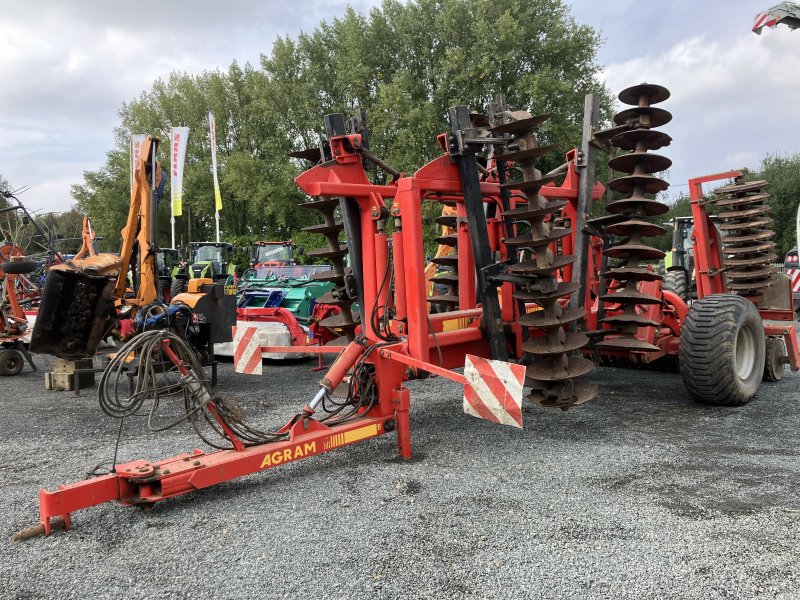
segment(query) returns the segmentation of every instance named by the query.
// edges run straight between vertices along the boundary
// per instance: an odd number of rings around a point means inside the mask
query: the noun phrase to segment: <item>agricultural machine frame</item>
[[[350,275],[357,297],[362,331],[342,351],[320,382],[319,392],[294,416],[275,433],[280,439],[250,446],[231,431],[210,396],[205,401],[233,448],[208,453],[198,450],[155,462],[137,460],[116,466],[112,473],[40,493],[40,525],[20,533],[18,539],[70,526],[72,511],[114,500],[130,505],[146,505],[395,431],[401,457],[411,458],[409,410],[410,394],[403,382],[435,374],[465,386],[465,412],[474,395],[475,373],[482,388],[492,394],[506,416],[501,418],[492,410],[473,406],[471,414],[521,427],[522,416],[512,388],[522,393],[527,368],[505,362],[509,356],[521,357],[530,332],[518,319],[531,308],[513,288],[516,279],[501,268],[516,258],[505,242],[513,233],[500,216],[514,209],[507,201],[502,173],[481,176],[474,149],[477,143],[467,107],[455,107],[450,114],[452,131],[439,138],[445,153],[409,176],[396,177],[387,185],[372,184],[365,173],[361,134],[346,131],[341,114],[326,117],[332,159],[301,174],[295,182],[316,204],[338,205],[351,254],[357,259]],[[603,196],[604,186],[595,183],[594,170],[597,146],[603,146],[597,127],[598,100],[590,95],[585,106],[583,145],[567,154],[566,176],[560,187],[550,183],[536,188],[545,199],[566,201],[559,215],[571,232],[560,234],[558,244],[564,254],[574,253],[576,260],[557,269],[560,282],[573,282],[579,291],[568,302],[584,315],[587,328],[602,329],[602,315],[615,312],[613,302],[606,312],[601,299],[606,281],[601,277],[604,238],[587,230],[588,205]],[[451,260],[460,281],[456,307],[448,312],[431,313],[424,269],[423,202],[455,205],[458,252]],[[676,353],[680,332],[688,310],[682,299],[660,290],[660,281],[656,279],[639,284],[664,301],[645,308],[659,326],[639,328],[636,334],[658,348],[657,357]],[[706,226],[701,200],[692,200],[697,224],[698,287],[703,295],[726,291],[718,243]],[[347,381],[357,381],[370,394],[347,419],[314,418],[326,398]],[[188,386],[196,390],[200,383],[164,340],[162,350],[184,375]],[[765,311],[761,317],[782,319],[779,325],[764,322],[769,335],[788,335],[784,312]],[[587,347],[585,354],[638,354]],[[797,368],[797,342],[792,343],[789,358],[793,369]],[[255,347],[251,354],[260,364],[261,352],[274,349]],[[384,283],[394,273],[394,293]],[[391,234],[386,231],[389,218],[395,225]],[[518,151],[537,154],[537,148]],[[452,371],[465,366],[464,375]]]

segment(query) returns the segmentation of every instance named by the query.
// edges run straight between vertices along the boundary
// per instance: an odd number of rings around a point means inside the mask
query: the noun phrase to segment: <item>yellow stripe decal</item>
[[[379,424],[373,424],[367,426],[352,430],[344,433],[344,444],[349,443],[365,439],[377,435],[379,431]]]

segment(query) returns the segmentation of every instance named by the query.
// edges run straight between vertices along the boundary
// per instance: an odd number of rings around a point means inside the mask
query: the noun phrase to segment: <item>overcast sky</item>
[[[21,199],[32,209],[67,210],[71,204],[70,185],[82,182],[82,171],[99,168],[112,144],[120,104],[135,97],[175,69],[190,72],[226,67],[233,61],[257,63],[261,53],[269,53],[274,37],[312,30],[318,21],[340,15],[348,3],[362,11],[379,3],[373,0],[254,0],[112,1],[0,0],[3,17],[0,26],[0,171],[13,187],[31,186]],[[796,153],[800,145],[800,32],[782,26],[757,36],[750,31],[754,15],[778,1],[738,0],[575,0],[570,3],[577,21],[594,26],[605,39],[598,58],[605,69],[602,77],[614,91],[645,80],[670,88],[673,97],[661,106],[673,112],[673,122],[664,129],[676,140],[663,152],[675,161],[669,177],[674,186],[684,185],[689,177],[745,166],[755,167],[766,153]]]

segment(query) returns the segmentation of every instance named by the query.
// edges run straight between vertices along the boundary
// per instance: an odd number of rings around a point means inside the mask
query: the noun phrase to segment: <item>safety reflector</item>
[[[258,375],[262,375],[262,356],[257,327],[245,327],[233,326],[234,367],[237,373]]]
[[[506,425],[522,428],[522,415],[521,408],[526,368],[522,365],[487,359],[467,354],[464,369],[466,382],[464,388],[464,412],[473,416]]]

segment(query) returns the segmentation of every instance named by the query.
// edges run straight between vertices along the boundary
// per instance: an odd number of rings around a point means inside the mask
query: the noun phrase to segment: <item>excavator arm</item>
[[[153,303],[158,296],[157,287],[156,257],[157,249],[157,221],[158,205],[157,192],[162,177],[160,163],[155,160],[159,139],[149,135],[142,144],[134,174],[134,180],[127,222],[121,233],[122,244],[119,255],[121,259],[114,296],[126,305],[141,306]],[[138,259],[135,267],[138,277],[135,299],[124,299],[127,286],[127,274],[135,251]]]

